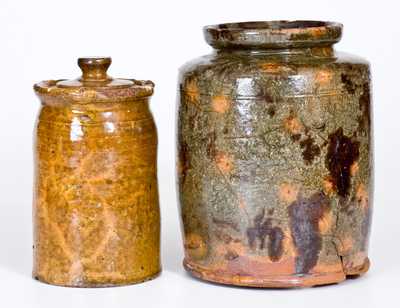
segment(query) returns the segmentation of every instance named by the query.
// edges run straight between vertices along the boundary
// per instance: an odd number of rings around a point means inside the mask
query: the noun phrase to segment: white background
[[[249,307],[253,306],[284,307],[398,307],[400,267],[400,185],[399,161],[400,103],[399,87],[400,27],[398,1],[352,1],[348,0],[312,1],[301,0],[239,1],[229,0],[169,1],[100,1],[53,0],[45,1],[0,0],[0,220],[0,307],[200,307]],[[361,55],[372,63],[375,127],[376,172],[375,207],[370,253],[372,267],[369,273],[361,279],[348,281],[340,285],[307,289],[285,290],[261,290],[227,287],[201,282],[189,277],[181,267],[182,249],[175,190],[175,107],[177,72],[182,63],[211,51],[202,36],[202,26],[221,22],[271,19],[310,19],[338,21],[344,23],[344,36],[337,49]],[[78,77],[77,56],[110,55],[114,59],[109,73],[115,77],[130,77],[153,80],[157,85],[151,104],[159,131],[159,181],[162,216],[162,239],[163,273],[159,278],[147,283],[126,287],[99,289],[74,289],[50,286],[31,280],[31,249],[32,133],[39,102],[32,90],[33,83],[45,79]]]

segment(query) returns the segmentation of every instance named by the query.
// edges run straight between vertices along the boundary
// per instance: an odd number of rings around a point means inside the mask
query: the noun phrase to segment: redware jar
[[[33,276],[40,281],[61,286],[86,287],[114,286],[141,282],[155,277],[160,271],[160,219],[156,167],[157,143],[156,127],[149,107],[149,98],[152,94],[154,85],[151,81],[141,81],[130,79],[112,79],[106,72],[111,63],[111,58],[79,58],[78,63],[84,74],[76,80],[49,80],[35,84],[35,91],[42,103],[36,129],[35,156],[34,236],[34,263]]]
[[[350,276],[359,275],[369,270],[368,241],[372,208],[372,131],[369,63],[361,58],[337,52],[332,46],[341,39],[342,25],[337,23],[314,21],[272,21],[235,23],[206,26],[204,30],[206,41],[215,49],[212,53],[190,62],[180,68],[178,117],[178,162],[179,198],[183,224],[185,255],[184,266],[193,275],[206,280],[227,284],[261,287],[285,287],[310,286],[340,282]]]

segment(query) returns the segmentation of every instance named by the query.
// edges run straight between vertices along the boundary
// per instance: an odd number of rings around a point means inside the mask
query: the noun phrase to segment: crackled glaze
[[[35,156],[36,167],[34,207],[34,277],[44,282],[57,285],[79,287],[90,287],[111,286],[135,283],[147,280],[157,275],[160,270],[159,246],[160,242],[160,222],[156,170],[156,157],[157,143],[156,128],[148,105],[149,97],[153,91],[153,83],[108,78],[106,70],[112,61],[105,59],[79,59],[84,74],[82,78],[74,81],[46,81],[35,85],[35,90],[42,102],[36,130]]]
[[[208,43],[216,48],[213,53],[188,63],[181,68],[178,115],[178,165],[179,197],[183,226],[185,254],[184,267],[198,278],[221,283],[261,287],[284,287],[307,286],[340,282],[348,276],[361,274],[368,270],[369,262],[367,254],[372,204],[372,143],[369,63],[360,58],[336,52],[331,46],[340,39],[342,26],[336,23],[302,21],[290,22],[281,21],[228,24],[205,27],[205,33]]]

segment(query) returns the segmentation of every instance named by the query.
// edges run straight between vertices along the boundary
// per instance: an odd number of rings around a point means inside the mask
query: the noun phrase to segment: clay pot
[[[97,287],[123,285],[141,282],[155,277],[160,271],[160,219],[156,170],[157,137],[155,125],[148,104],[154,85],[151,81],[140,81],[128,79],[113,79],[105,73],[111,62],[111,58],[79,58],[78,63],[83,72],[82,77],[75,80],[48,80],[33,86],[42,104],[36,130],[35,158],[34,235],[34,263],[33,276],[38,280],[55,285],[79,287]]]
[[[206,40],[214,49],[213,53],[190,62],[181,68],[178,116],[178,160],[179,198],[183,224],[185,255],[184,266],[193,275],[202,279],[225,284],[260,287],[297,287],[336,283],[367,271],[369,266],[367,250],[372,208],[372,148],[370,74],[368,62],[360,58],[335,52],[332,46],[341,39],[342,25],[337,23],[314,21],[272,21],[235,23],[207,26],[204,30]]]

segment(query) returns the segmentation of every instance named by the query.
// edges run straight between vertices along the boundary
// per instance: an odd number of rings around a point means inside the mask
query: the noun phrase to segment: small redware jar
[[[340,282],[351,276],[363,274],[369,268],[368,241],[372,208],[373,176],[370,71],[368,62],[358,57],[336,52],[332,46],[341,39],[342,24],[317,21],[273,21],[234,23],[206,26],[204,30],[206,40],[214,49],[213,53],[192,61],[180,69],[178,119],[178,161],[179,197],[183,226],[185,254],[184,266],[193,275],[202,279],[225,284],[260,287],[287,287],[310,286]]]
[[[106,74],[111,62],[111,58],[79,58],[78,63],[82,71],[82,76],[75,80],[50,80],[41,82],[33,86],[42,103],[36,129],[35,152],[34,223],[34,262],[33,275],[36,279],[50,284],[75,287],[95,287],[123,285],[141,282],[155,277],[160,271],[160,219],[156,169],[157,141],[156,128],[149,106],[149,99],[153,92],[154,84],[150,81],[139,81],[131,79],[113,79]]]

